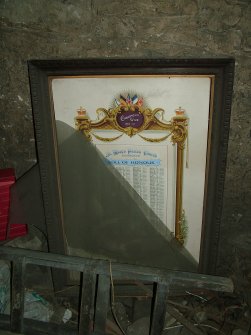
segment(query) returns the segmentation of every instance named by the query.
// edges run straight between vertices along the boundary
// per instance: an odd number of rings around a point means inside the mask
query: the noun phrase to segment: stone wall
[[[250,122],[250,96],[251,6],[250,0],[77,0],[0,0],[1,22],[1,83],[0,101],[1,107],[0,140],[1,152],[0,168],[14,167],[18,176],[24,174],[36,161],[36,156],[27,67],[27,60],[35,59],[105,57],[131,58],[182,57],[236,57],[236,70],[227,167],[224,198],[223,221],[219,254],[219,272],[226,273],[231,271],[235,248],[244,247],[251,238],[248,232],[250,220],[251,167],[250,162],[251,155],[250,144],[251,137]]]

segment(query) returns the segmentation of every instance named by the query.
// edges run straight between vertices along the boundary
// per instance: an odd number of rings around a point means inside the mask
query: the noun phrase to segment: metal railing
[[[31,335],[37,334],[86,335],[92,334],[97,335],[104,335],[106,326],[107,315],[109,308],[113,303],[114,288],[113,287],[113,281],[122,279],[125,280],[140,281],[153,284],[152,311],[151,311],[149,335],[160,335],[163,331],[165,320],[168,296],[170,287],[195,288],[225,292],[232,292],[233,288],[232,280],[226,278],[199,274],[176,271],[170,271],[157,268],[153,268],[117,263],[111,263],[111,261],[90,259],[79,257],[75,257],[8,247],[0,247],[0,259],[10,261],[12,266],[11,277],[11,307],[10,316],[1,315],[0,322],[0,328],[10,330],[14,332]],[[28,264],[34,265],[45,266],[50,268],[77,271],[82,274],[78,325],[76,330],[71,329],[65,325],[43,322],[24,318],[24,298],[25,276]]]

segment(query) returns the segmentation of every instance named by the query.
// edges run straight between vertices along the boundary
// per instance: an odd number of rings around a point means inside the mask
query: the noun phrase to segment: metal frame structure
[[[170,288],[175,287],[175,288],[192,289],[208,290],[224,292],[233,292],[233,284],[231,280],[227,278],[205,275],[194,273],[188,273],[177,271],[170,271],[157,268],[152,268],[126,264],[116,263],[112,263],[107,260],[98,260],[54,254],[15,248],[0,247],[0,259],[10,261],[12,265],[11,278],[11,311],[10,316],[0,315],[0,328],[28,335],[40,334],[81,335],[105,335],[105,330],[108,310],[111,303],[111,293],[113,289],[113,280],[124,280],[141,281],[153,284],[152,310],[151,314],[149,335],[161,334],[164,327],[166,312],[168,310],[167,301]],[[29,264],[34,265],[44,266],[55,269],[74,271],[78,271],[82,274],[79,310],[79,315],[78,330],[74,330],[66,325],[58,325],[54,323],[47,323],[24,318],[24,297],[25,273]],[[189,329],[195,334],[202,334],[199,329]],[[186,328],[191,326],[184,325]]]

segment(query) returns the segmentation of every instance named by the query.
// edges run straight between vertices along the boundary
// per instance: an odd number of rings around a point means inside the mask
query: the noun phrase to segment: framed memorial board
[[[65,221],[75,218],[68,201],[69,191],[65,184],[69,185],[71,180],[81,180],[83,193],[76,195],[75,203],[81,197],[83,207],[88,203],[91,192],[97,192],[95,186],[98,182],[94,176],[91,188],[84,190],[90,177],[86,174],[76,179],[74,169],[75,160],[70,157],[80,140],[87,141],[98,153],[106,166],[114,171],[114,175],[125,180],[125,188],[132,189],[155,216],[164,230],[166,229],[193,257],[198,263],[198,271],[213,274],[215,270],[221,220],[221,214],[230,116],[234,66],[234,59],[140,59],[121,60],[117,59],[87,59],[85,60],[29,60],[29,70],[38,157],[40,168],[49,245],[50,251],[68,254],[73,252],[69,242],[72,231],[65,229]],[[78,153],[77,165],[90,161],[87,152]],[[79,134],[77,142],[72,142],[66,151],[65,142],[75,133]],[[69,156],[70,165],[66,173],[67,160],[64,155]],[[95,163],[86,171],[95,170]],[[86,218],[82,216],[82,225],[86,224]],[[117,205],[111,202],[110,208]],[[102,217],[105,221],[105,210]],[[108,188],[113,186],[111,181]]]

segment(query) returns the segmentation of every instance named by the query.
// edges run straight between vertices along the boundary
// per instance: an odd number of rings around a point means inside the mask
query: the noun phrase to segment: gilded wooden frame
[[[228,59],[110,59],[79,59],[75,60],[29,60],[29,71],[37,150],[40,171],[45,212],[48,234],[49,248],[52,252],[61,253],[66,253],[62,215],[62,202],[60,196],[60,176],[58,175],[57,150],[55,143],[54,117],[51,109],[50,78],[59,77],[103,75],[169,75],[182,75],[186,76],[201,75],[211,76],[214,80],[214,93],[212,97],[212,117],[210,117],[207,153],[207,162],[201,244],[199,266],[199,270],[203,272],[213,274],[216,266],[221,220],[221,212],[223,196],[229,126],[230,122],[231,101],[234,71],[234,59]],[[177,189],[182,187],[182,169],[177,179]],[[183,156],[182,147],[176,158],[182,162]],[[179,217],[182,207],[176,206],[177,216]],[[180,140],[181,148],[184,142]],[[186,122],[186,120],[177,119],[180,121]],[[182,203],[181,199],[176,203]],[[176,193],[182,194],[182,191]],[[177,230],[177,238],[179,233]]]

